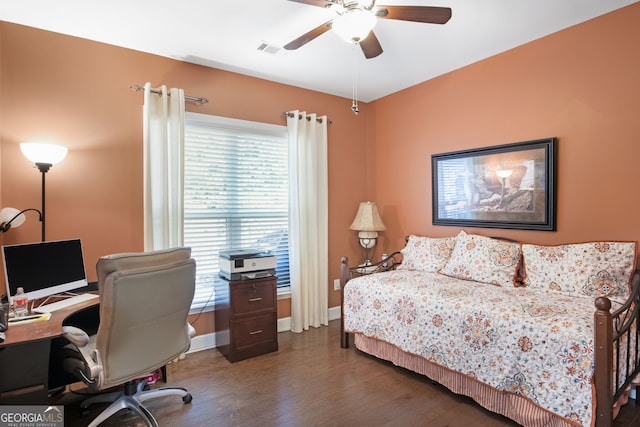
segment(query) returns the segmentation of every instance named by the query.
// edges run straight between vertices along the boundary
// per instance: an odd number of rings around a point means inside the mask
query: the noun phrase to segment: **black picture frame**
[[[556,231],[556,171],[557,137],[541,139],[433,155],[431,159],[432,173],[432,225]]]

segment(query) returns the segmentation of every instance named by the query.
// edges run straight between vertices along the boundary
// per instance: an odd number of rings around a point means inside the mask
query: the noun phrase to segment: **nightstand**
[[[397,251],[387,255],[385,254],[379,262],[366,265],[360,265],[349,268],[349,278],[393,270],[401,263],[401,252]]]
[[[276,291],[277,277],[269,277],[230,281],[221,278],[216,288],[215,319],[216,347],[230,362],[234,362],[278,350],[277,331],[277,302]]]

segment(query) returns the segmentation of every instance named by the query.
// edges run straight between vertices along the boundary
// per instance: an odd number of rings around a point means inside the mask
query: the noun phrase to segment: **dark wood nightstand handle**
[[[257,297],[255,298],[251,298],[250,297],[249,302],[257,302],[262,300],[262,297]]]

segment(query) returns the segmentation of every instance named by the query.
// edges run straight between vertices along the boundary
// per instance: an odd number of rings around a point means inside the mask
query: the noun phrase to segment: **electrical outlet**
[[[334,279],[333,286],[334,284],[334,289],[335,291],[339,291],[341,288],[341,286],[340,279]]]

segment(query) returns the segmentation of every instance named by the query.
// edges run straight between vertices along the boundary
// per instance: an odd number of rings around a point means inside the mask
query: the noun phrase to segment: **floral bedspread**
[[[495,388],[523,395],[541,407],[561,416],[588,426],[592,419],[593,330],[594,298],[567,295],[540,290],[491,285],[451,278],[438,273],[398,270],[354,278],[348,282],[344,290],[345,329],[349,332],[358,332],[394,345],[406,352],[422,356],[433,362],[477,379]]]

